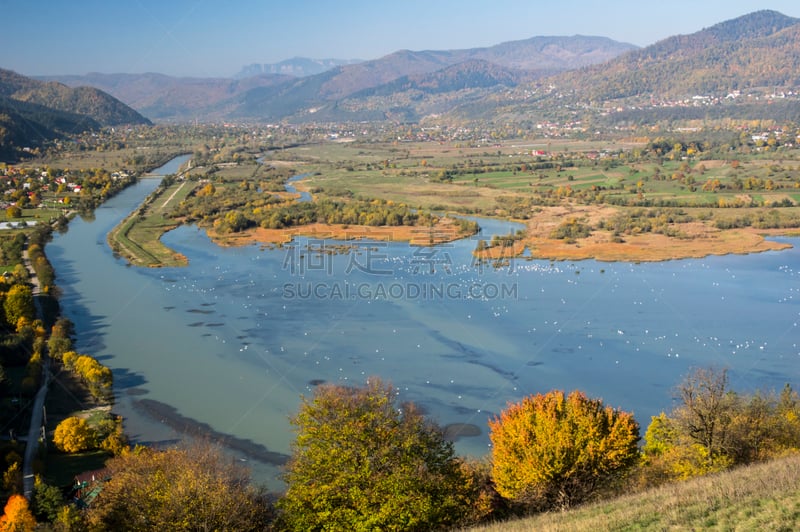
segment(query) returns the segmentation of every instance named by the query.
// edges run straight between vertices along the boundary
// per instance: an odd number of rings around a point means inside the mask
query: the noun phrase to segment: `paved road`
[[[30,501],[34,486],[33,460],[37,453],[43,422],[44,402],[46,398],[50,380],[50,360],[46,353],[42,353],[43,371],[42,385],[38,391],[33,404],[31,414],[31,423],[29,428],[23,462],[23,494]],[[29,272],[37,315],[41,320],[43,316],[41,306],[37,296],[40,296],[40,284],[29,258],[27,248],[23,254],[23,261]]]
[[[42,385],[37,394],[32,407],[31,423],[28,434],[23,463],[23,494],[29,501],[31,498],[35,479],[33,471],[33,461],[37,451],[41,433],[41,427],[43,427],[43,419],[44,403],[48,390],[50,374],[49,369],[49,359],[45,359],[43,367],[44,376]]]

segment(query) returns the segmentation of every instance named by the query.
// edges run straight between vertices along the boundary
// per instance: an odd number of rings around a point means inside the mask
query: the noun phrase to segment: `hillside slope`
[[[60,83],[38,81],[7,70],[0,69],[0,160],[15,161],[23,148],[34,148],[47,141],[106,126],[114,126],[124,124],[150,124],[149,120],[113,97],[95,88],[86,87],[70,88]]]
[[[659,120],[734,117],[745,119],[755,117],[770,118],[776,114],[769,106],[771,101],[789,96],[796,100],[800,94],[800,20],[774,11],[764,10],[723,22],[689,35],[673,36],[641,49],[630,51],[604,63],[585,67],[519,85],[511,91],[488,94],[479,101],[456,106],[446,118],[452,121],[465,120],[510,121],[548,118],[555,121],[580,120],[592,116],[591,109],[614,109],[615,117],[625,122],[652,123]],[[625,117],[615,113],[623,108]]]
[[[29,78],[8,70],[0,69],[0,96],[6,96],[13,100],[37,104],[60,111],[79,114],[87,116],[104,126],[112,126],[124,124],[148,124],[149,120],[131,108],[112,96],[96,88],[88,87],[71,88],[61,83],[51,81],[47,82]]]
[[[550,513],[473,529],[484,532],[550,531],[647,530],[797,530],[800,525],[800,456],[794,455],[785,458],[740,468],[723,473],[676,483],[559,513]]]
[[[678,98],[696,95],[719,94],[759,87],[779,88],[800,86],[800,21],[773,11],[760,11],[755,13],[724,22],[690,35],[672,37],[609,62],[603,68],[593,67],[561,77],[562,84],[580,87],[584,97],[593,100],[603,100],[652,95],[663,98]]]
[[[275,74],[265,74],[239,79],[174,77],[156,73],[132,74],[113,74],[92,73],[83,75],[46,77],[41,79],[58,81],[72,87],[86,85],[95,87],[110,94],[154,120],[185,120],[222,118],[227,113],[226,102],[236,102],[239,96],[255,88],[274,86],[296,80],[291,76]]]

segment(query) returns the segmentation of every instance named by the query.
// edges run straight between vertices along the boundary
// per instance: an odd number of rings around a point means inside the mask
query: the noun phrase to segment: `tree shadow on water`
[[[120,391],[127,390],[133,388],[137,388],[147,383],[147,381],[141,374],[133,372],[127,368],[118,368],[113,370],[114,388]]]

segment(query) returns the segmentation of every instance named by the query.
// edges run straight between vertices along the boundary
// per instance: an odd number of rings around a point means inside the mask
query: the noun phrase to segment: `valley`
[[[149,529],[459,529],[540,513],[519,527],[615,527],[712,526],[728,518],[693,500],[693,491],[710,485],[755,524],[797,524],[795,454],[800,450],[798,336],[800,286],[800,20],[767,8],[642,46],[598,36],[542,36],[477,47],[394,51],[373,59],[259,59],[255,49],[235,76],[183,76],[151,72],[25,75],[0,68],[0,423],[8,436],[0,447],[6,466],[0,494],[9,499],[0,526],[16,518],[48,530],[124,530],[134,521]],[[710,476],[733,468],[759,479],[739,498],[729,495],[728,477]],[[139,66],[171,51],[158,41],[134,59]],[[211,62],[216,56],[194,40],[188,62]],[[276,39],[281,27],[255,18],[259,39]],[[236,43],[231,34],[217,40],[214,16],[215,54]],[[431,32],[423,19],[405,29]],[[680,494],[662,505],[664,489]],[[783,463],[788,473],[766,481]],[[686,509],[696,522],[674,516]]]

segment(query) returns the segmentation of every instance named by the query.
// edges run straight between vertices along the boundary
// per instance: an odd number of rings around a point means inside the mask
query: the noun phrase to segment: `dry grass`
[[[319,239],[342,241],[359,240],[363,239],[379,241],[404,241],[414,245],[424,246],[453,241],[465,237],[460,231],[460,227],[449,218],[441,218],[438,223],[431,228],[418,226],[385,226],[337,225],[318,223],[282,229],[272,229],[256,228],[238,233],[220,234],[209,229],[208,233],[214,242],[220,245],[235,246],[257,243],[272,244],[284,244],[290,242],[296,235]]]
[[[655,233],[644,233],[636,235],[623,235],[623,242],[615,242],[611,232],[595,230],[590,236],[572,241],[550,238],[550,234],[566,219],[574,218],[595,227],[600,220],[609,219],[619,212],[616,207],[572,205],[567,204],[553,207],[542,207],[534,217],[527,222],[527,236],[511,248],[489,248],[483,252],[476,252],[476,256],[485,259],[508,258],[522,255],[528,250],[530,258],[556,260],[584,260],[646,262],[688,258],[700,258],[711,255],[744,254],[791,248],[787,243],[765,240],[764,235],[775,235],[791,233],[785,230],[757,230],[751,228],[720,230],[705,222],[682,223],[678,227],[688,238],[677,238]]]
[[[575,218],[595,227],[599,221],[610,219],[620,211],[616,207],[566,204],[554,207],[543,207],[527,224],[527,236],[522,241],[522,249],[528,248],[531,258],[559,260],[584,260],[646,262],[688,258],[700,258],[711,255],[744,254],[791,248],[787,243],[765,240],[764,234],[787,234],[787,230],[777,231],[758,230],[750,228],[722,230],[716,228],[708,222],[697,222],[683,223],[676,226],[688,238],[677,238],[655,233],[644,233],[636,235],[623,235],[623,242],[615,242],[611,232],[595,230],[590,236],[571,242],[561,239],[549,238],[550,233],[567,218]]]
[[[694,236],[690,239],[680,239],[652,233],[624,237],[624,242],[614,242],[611,234],[607,232],[597,232],[587,238],[579,240],[575,243],[533,235],[524,240],[533,258],[558,260],[575,260],[594,259],[600,261],[648,262],[690,258],[700,258],[712,255],[744,254],[792,248],[791,244],[766,240],[758,231],[750,229],[723,230],[709,230],[706,234]]]
[[[765,463],[744,467],[728,472],[669,485],[564,512],[543,514],[528,518],[471,529],[484,532],[545,531],[668,530],[751,530],[787,531],[800,529],[800,454]]]

